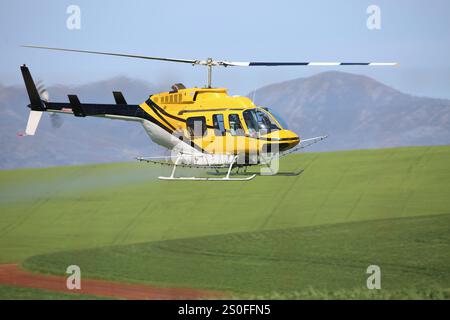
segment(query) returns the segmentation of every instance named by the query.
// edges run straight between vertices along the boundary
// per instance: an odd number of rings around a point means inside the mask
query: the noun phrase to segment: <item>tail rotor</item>
[[[47,89],[43,81],[38,79],[37,84],[37,89],[40,97],[43,101],[48,103],[49,101],[49,97],[50,97]],[[62,117],[58,114],[54,112],[49,112],[50,118],[51,123],[53,128],[58,128],[62,127],[63,121]]]

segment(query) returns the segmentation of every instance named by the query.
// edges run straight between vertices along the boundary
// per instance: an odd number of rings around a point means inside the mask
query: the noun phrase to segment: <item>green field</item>
[[[409,297],[448,298],[449,278],[450,146],[402,148],[294,155],[282,161],[282,171],[305,168],[300,176],[257,177],[249,182],[171,182],[155,180],[162,168],[137,163],[0,171],[0,263],[24,261],[24,267],[45,272],[63,274],[68,263],[80,265],[85,275],[100,278],[174,286],[222,289],[241,295],[293,297],[363,297],[367,295],[365,288],[366,269],[369,264],[378,264],[382,269],[382,291],[376,297]]]
[[[25,261],[24,267],[38,271],[65,274],[61,271],[75,260],[86,277],[118,280],[129,282],[146,283],[172,287],[203,288],[233,292],[237,294],[269,294],[275,292],[289,293],[302,291],[309,288],[327,292],[354,290],[366,291],[366,270],[369,265],[376,264],[382,268],[383,295],[401,290],[406,293],[419,295],[422,288],[427,288],[435,294],[450,298],[450,292],[444,293],[450,286],[450,214],[437,216],[393,219],[266,231],[233,234],[156,242],[78,251],[72,251],[33,257]]]
[[[71,293],[67,294],[29,288],[21,288],[12,286],[8,286],[0,285],[0,300],[81,300],[79,299],[88,300],[97,300],[103,298],[87,295],[83,295]]]

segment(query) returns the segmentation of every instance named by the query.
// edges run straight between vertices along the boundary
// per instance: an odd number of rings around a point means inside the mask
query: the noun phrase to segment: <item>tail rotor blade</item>
[[[40,97],[42,101],[48,102],[49,100],[49,94],[47,90],[43,81],[42,80],[38,80],[36,84],[37,89]]]

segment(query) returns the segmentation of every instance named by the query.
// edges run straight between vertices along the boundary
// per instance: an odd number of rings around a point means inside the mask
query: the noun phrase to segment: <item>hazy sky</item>
[[[206,78],[206,69],[202,67],[123,58],[46,51],[22,48],[19,44],[31,44],[193,59],[203,59],[210,57],[235,61],[278,61],[396,61],[402,65],[397,68],[341,67],[340,70],[369,75],[400,90],[418,95],[450,98],[450,0],[415,1],[411,0],[285,1],[194,1],[119,1],[43,0],[39,1],[1,0],[0,5],[0,84],[21,84],[19,65],[26,63],[36,78],[43,79],[48,85],[58,83],[73,85],[123,75],[152,82],[182,82],[189,86],[204,86]],[[218,68],[213,78],[214,85],[229,87],[232,94],[245,94],[262,85],[309,75],[333,68],[315,67],[288,67],[270,68]],[[369,30],[366,25],[367,16],[366,9],[373,3],[381,8],[381,30]],[[66,27],[67,7],[74,4],[81,8],[81,30],[70,30]]]

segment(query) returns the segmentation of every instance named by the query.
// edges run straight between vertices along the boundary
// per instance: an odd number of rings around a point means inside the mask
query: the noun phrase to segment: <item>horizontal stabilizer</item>
[[[75,95],[68,95],[68,96],[72,110],[75,116],[80,117],[85,117],[86,115],[80,102],[79,98]]]
[[[116,104],[121,105],[126,105],[127,103],[122,93],[123,92],[117,91],[113,91],[113,94]]]
[[[26,128],[25,134],[28,135],[34,135],[35,133],[43,113],[44,112],[40,111],[31,110],[29,116]]]

